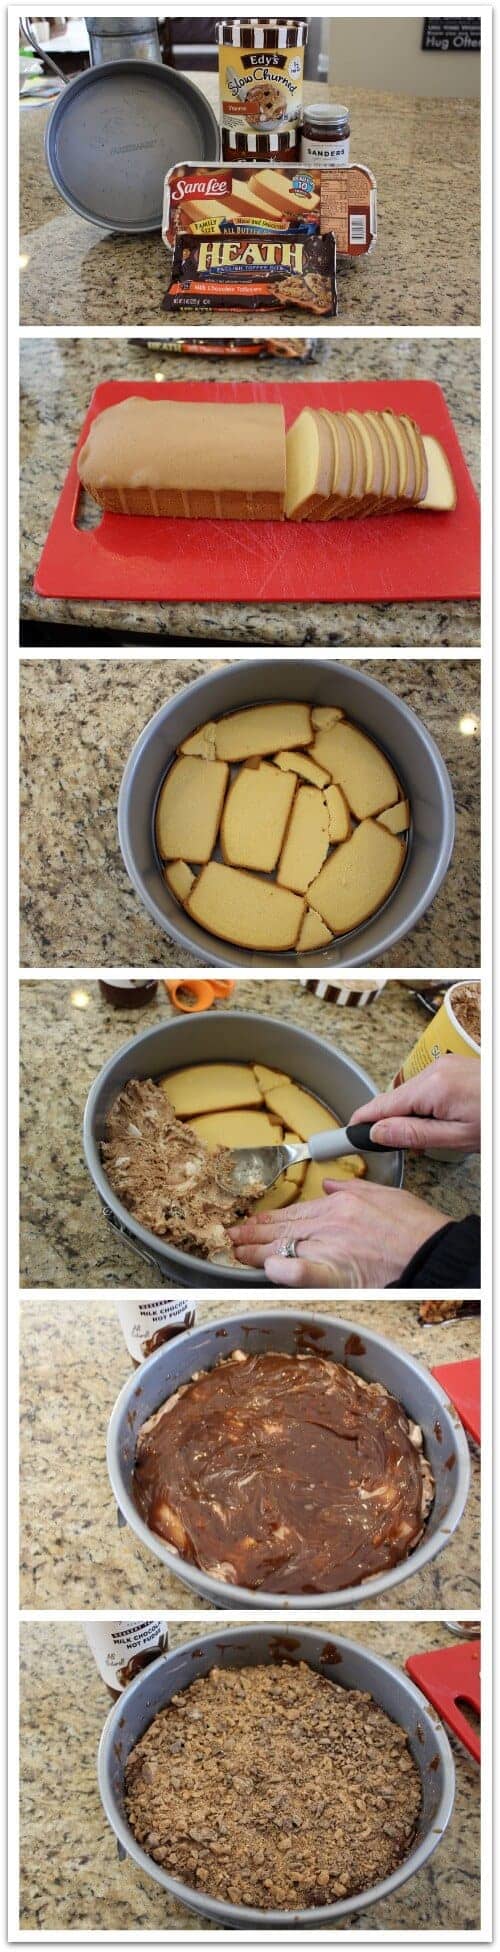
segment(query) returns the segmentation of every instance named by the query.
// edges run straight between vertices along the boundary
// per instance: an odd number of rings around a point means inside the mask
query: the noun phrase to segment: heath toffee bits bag
[[[263,235],[249,234],[225,237],[220,235],[197,237],[178,234],[175,242],[171,282],[162,306],[169,312],[225,310],[230,311],[267,309],[277,311],[293,308],[318,316],[337,316],[336,247],[333,235],[308,237],[301,233],[279,231]]]

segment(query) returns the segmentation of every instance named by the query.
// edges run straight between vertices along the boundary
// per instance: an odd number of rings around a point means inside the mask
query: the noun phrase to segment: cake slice
[[[385,425],[389,439],[393,441],[397,451],[399,468],[398,489],[398,500],[404,504],[414,502],[416,498],[417,478],[415,456],[403,422],[391,409],[382,410],[381,417]]]
[[[331,784],[324,793],[324,801],[327,812],[330,844],[335,845],[347,839],[351,832],[351,819],[348,805],[341,788],[335,784]]]
[[[379,824],[383,825],[386,829],[394,834],[405,832],[410,827],[410,808],[408,800],[403,800],[382,812],[377,817]]]
[[[188,913],[202,927],[234,945],[260,953],[282,953],[295,948],[303,917],[305,904],[302,898],[270,881],[215,861],[209,861],[194,884],[186,905]]]
[[[296,1184],[284,1173],[261,1197],[252,1203],[252,1215],[259,1212],[267,1212],[284,1209],[297,1201],[298,1193]]]
[[[401,796],[399,782],[392,767],[379,747],[359,727],[343,719],[328,731],[318,733],[315,740],[312,757],[329,772],[332,781],[340,787],[350,809],[358,821],[381,812],[389,806],[397,803]]]
[[[340,719],[346,716],[341,708],[333,706],[313,706],[311,714],[312,724],[315,729],[319,730],[328,729]]]
[[[366,410],[365,418],[375,441],[379,443],[383,452],[384,466],[381,507],[379,512],[394,512],[398,502],[399,486],[399,463],[398,452],[394,442],[389,437],[387,428],[381,413],[374,410]]]
[[[418,506],[422,509],[437,512],[450,512],[455,508],[457,501],[457,490],[449,461],[440,443],[432,436],[424,435],[423,440],[428,472],[428,479],[426,491]]]
[[[327,928],[321,917],[312,909],[308,909],[304,917],[297,945],[297,954],[309,954],[326,946],[332,939],[331,931]]]
[[[296,776],[281,771],[265,761],[259,761],[257,768],[243,766],[230,786],[225,801],[220,830],[220,845],[224,862],[229,865],[271,873],[278,861],[296,790]]]
[[[307,783],[320,789],[328,784],[329,776],[306,753],[292,752],[279,752],[274,755],[274,763],[280,770],[293,773],[297,776],[304,779]]]
[[[323,416],[312,409],[306,407],[288,431],[286,437],[286,485],[285,514],[288,519],[298,521],[313,519],[318,509],[322,507],[331,491],[333,459],[331,439]]]
[[[164,860],[180,859],[196,863],[208,862],[215,845],[229,772],[227,764],[195,757],[183,756],[176,760],[167,774],[160,791],[156,814],[156,839],[159,852]]]
[[[286,1127],[295,1131],[302,1142],[306,1142],[315,1134],[325,1130],[338,1129],[339,1121],[330,1110],[310,1093],[294,1082],[288,1085],[276,1087],[265,1093],[266,1103],[269,1110],[275,1112]]]
[[[314,787],[306,785],[299,787],[291,814],[277,873],[277,881],[280,886],[287,887],[300,894],[305,892],[325,860],[329,846],[329,818],[323,795]]]
[[[360,440],[364,459],[364,492],[362,512],[365,516],[373,511],[378,511],[381,503],[384,477],[384,462],[381,445],[378,449],[372,438],[370,429],[363,414],[351,408],[346,416],[349,423],[355,430]]]
[[[288,1083],[291,1081],[289,1075],[275,1070],[271,1068],[256,1062],[252,1067],[260,1091],[264,1094],[266,1090],[278,1084]]]
[[[188,1126],[207,1146],[210,1152],[221,1146],[233,1148],[252,1148],[281,1143],[282,1129],[271,1122],[264,1110],[247,1110],[231,1109],[194,1116],[187,1121]]]
[[[196,1064],[168,1073],[161,1081],[161,1087],[173,1108],[177,1117],[191,1119],[195,1116],[234,1109],[262,1106],[263,1100],[251,1064],[221,1063]]]
[[[416,474],[415,502],[419,503],[426,493],[428,472],[425,450],[421,433],[415,422],[409,416],[401,415],[400,420],[401,424],[413,450]]]
[[[344,515],[350,501],[354,472],[354,452],[352,438],[345,415],[320,408],[320,416],[327,426],[332,447],[332,467],[330,492],[322,508],[318,511],[317,520],[324,521]]]
[[[279,750],[311,745],[313,738],[310,709],[307,704],[278,701],[270,704],[257,705],[227,716],[218,721],[216,727],[216,746],[217,758],[232,763],[244,762],[252,757],[264,757]]]
[[[202,757],[213,761],[217,756],[216,749],[216,725],[215,721],[210,721],[199,727],[182,742],[178,749],[179,754]]]
[[[343,1180],[366,1177],[366,1164],[360,1156],[350,1156],[338,1157],[320,1164],[312,1160],[308,1163],[302,1189],[298,1196],[301,1203],[318,1199],[324,1197],[323,1184],[325,1178]]]
[[[195,878],[193,871],[183,860],[179,859],[167,863],[164,870],[164,878],[171,891],[179,902],[184,903],[189,894]]]
[[[399,878],[405,857],[405,845],[375,820],[365,818],[355,830],[350,839],[335,849],[308,891],[308,898],[334,935],[345,934],[357,928],[383,905]]]

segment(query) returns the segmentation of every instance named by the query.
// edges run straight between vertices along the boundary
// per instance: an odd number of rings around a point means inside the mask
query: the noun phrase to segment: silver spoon
[[[257,1186],[264,1192],[270,1189],[288,1167],[312,1160],[321,1164],[339,1157],[359,1153],[393,1151],[394,1147],[375,1144],[370,1137],[371,1125],[361,1123],[340,1129],[336,1127],[312,1136],[307,1142],[296,1144],[283,1143],[261,1147],[232,1149],[231,1153],[232,1189],[237,1194],[252,1194]]]

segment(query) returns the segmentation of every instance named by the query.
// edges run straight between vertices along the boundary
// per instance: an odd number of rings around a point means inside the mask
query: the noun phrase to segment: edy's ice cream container
[[[335,983],[328,979],[311,979],[301,976],[299,980],[320,999],[341,1007],[362,1008],[374,1002],[380,995],[387,981],[386,977],[374,980],[370,983],[361,979],[351,979],[343,983]]]
[[[397,1072],[393,1081],[395,1087],[415,1076],[439,1058],[448,1054],[480,1057],[481,987],[480,982],[461,982],[451,986],[446,993],[444,1000],[437,1013],[429,1023]]]
[[[223,154],[236,135],[251,138],[260,133],[285,136],[293,143],[302,120],[304,57],[308,29],[306,20],[292,19],[247,20],[234,18],[217,23],[220,115]]]
[[[479,982],[461,982],[452,986],[446,993],[442,1004],[401,1066],[392,1082],[395,1087],[416,1076],[439,1058],[450,1054],[464,1057],[481,1056],[481,986]],[[426,1149],[427,1157],[444,1163],[457,1164],[467,1156],[467,1152],[459,1148],[430,1147]]]

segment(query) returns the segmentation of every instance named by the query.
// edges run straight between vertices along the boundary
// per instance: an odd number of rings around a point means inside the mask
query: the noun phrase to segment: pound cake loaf
[[[283,519],[286,481],[285,424],[283,408],[278,404],[185,402],[132,395],[101,413],[93,421],[78,458],[78,473],[83,487],[102,508],[111,512],[142,516],[271,520]]]
[[[95,417],[78,457],[78,473],[83,487],[104,510],[118,514],[197,519],[326,521],[413,510],[450,514],[456,505],[456,488],[448,458],[436,438],[422,433],[410,417],[392,412],[334,412],[306,407],[286,431],[283,406],[251,402],[190,402],[132,395]]]

